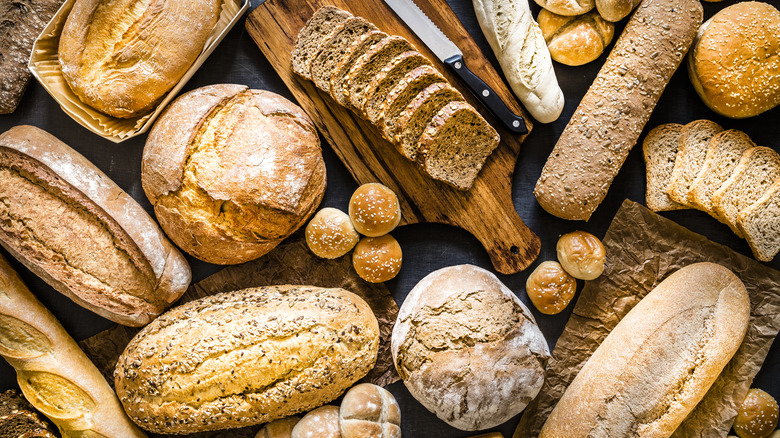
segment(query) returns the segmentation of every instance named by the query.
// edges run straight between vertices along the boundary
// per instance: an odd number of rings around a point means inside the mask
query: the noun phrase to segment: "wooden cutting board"
[[[501,126],[467,88],[411,31],[382,0],[267,0],[249,15],[245,26],[249,33],[339,157],[359,183],[380,182],[397,192],[402,208],[403,224],[433,222],[455,225],[472,233],[486,249],[496,270],[507,275],[527,268],[540,253],[540,240],[523,222],[515,210],[511,196],[511,181],[520,146],[525,137],[512,134]],[[430,60],[466,98],[499,132],[502,142],[487,161],[470,191],[463,192],[429,178],[420,168],[404,157],[369,123],[338,104],[311,82],[292,72],[290,58],[298,32],[317,9],[326,5],[333,5],[367,19],[387,34],[404,36]],[[417,0],[418,5],[461,50],[469,68],[491,86],[513,111],[524,116],[530,133],[532,126],[527,115],[444,0]]]

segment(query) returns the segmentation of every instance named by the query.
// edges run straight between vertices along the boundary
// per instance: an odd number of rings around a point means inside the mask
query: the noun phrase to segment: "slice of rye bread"
[[[667,193],[673,201],[690,207],[688,198],[691,185],[699,173],[704,163],[710,139],[715,135],[723,130],[721,126],[709,120],[696,120],[685,125],[681,131],[679,148],[671,180],[667,188]]]
[[[737,221],[738,227],[746,239],[756,259],[765,262],[771,261],[780,250],[780,181],[776,181],[760,199],[739,213]]]
[[[397,120],[401,113],[419,93],[432,84],[441,82],[446,83],[446,78],[435,68],[431,66],[425,65],[416,68],[405,75],[388,94],[386,99],[383,105],[379,116],[375,124],[386,139],[392,142]]]
[[[380,70],[392,59],[404,52],[410,51],[415,49],[407,40],[399,36],[391,36],[383,40],[373,46],[356,61],[348,74],[346,87],[348,100],[353,107],[359,109],[358,113],[362,116],[361,110],[364,97],[368,90],[368,86]]]
[[[349,13],[333,6],[326,6],[317,10],[307,22],[305,26],[299,31],[291,56],[292,71],[307,79],[311,79],[310,74],[311,63],[321,47],[322,42],[342,23],[353,16]]]
[[[397,119],[395,131],[393,137],[393,142],[402,154],[411,160],[416,160],[420,136],[433,117],[447,104],[454,101],[464,101],[463,96],[453,87],[449,83],[439,82],[430,85],[418,94],[412,101],[400,114]]]
[[[352,42],[360,38],[360,36],[378,29],[373,24],[361,17],[351,17],[339,25],[335,31],[322,43],[319,52],[314,58],[311,63],[310,72],[310,77],[317,87],[326,92],[330,92],[330,79],[338,63],[342,58]]]
[[[350,45],[333,71],[330,80],[330,93],[334,100],[343,106],[354,109],[350,105],[346,88],[348,84],[347,80],[349,71],[360,57],[381,41],[389,37],[386,33],[376,30],[362,35]]]
[[[500,140],[498,133],[471,105],[463,101],[455,101],[447,104],[434,116],[420,137],[417,161],[422,163],[424,169],[432,178],[445,182],[460,190],[470,189],[487,158],[498,145]]]
[[[397,83],[401,81],[408,72],[423,65],[431,65],[430,61],[424,56],[416,51],[409,51],[400,54],[394,58],[379,71],[379,72],[371,81],[364,96],[362,111],[366,118],[374,124],[380,116],[382,107],[389,93]]]
[[[644,159],[646,167],[646,206],[654,211],[667,211],[687,208],[687,207],[672,200],[665,191],[670,181],[678,151],[679,139],[683,125],[672,123],[657,126],[646,135],[642,146]]]
[[[713,207],[712,196],[732,175],[742,155],[749,149],[756,146],[746,133],[738,130],[727,130],[718,134],[711,139],[703,167],[691,186],[689,199],[693,207],[706,212],[717,219],[724,221],[717,214]]]
[[[759,146],[747,150],[742,156],[732,175],[713,195],[712,200],[715,211],[734,232],[741,236],[737,223],[739,213],[760,199],[780,177],[780,155],[770,148]]]

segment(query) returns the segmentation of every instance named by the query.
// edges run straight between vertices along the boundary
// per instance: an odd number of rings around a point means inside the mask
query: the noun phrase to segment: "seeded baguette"
[[[703,9],[698,0],[645,0],[631,18],[594,82],[584,97],[547,160],[534,192],[538,202],[546,211],[561,218],[573,220],[587,220],[605,197],[612,181],[636,142],[668,82],[682,61],[702,21]]]

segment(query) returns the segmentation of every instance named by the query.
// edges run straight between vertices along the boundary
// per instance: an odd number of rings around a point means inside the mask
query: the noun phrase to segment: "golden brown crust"
[[[305,229],[305,240],[308,247],[313,253],[319,257],[330,259],[334,259],[345,255],[354,248],[360,238],[351,221],[347,214],[337,209],[328,207],[323,209],[316,213]]]
[[[526,284],[526,292],[531,301],[538,311],[547,315],[559,314],[571,301],[575,294],[577,285],[575,278],[562,268],[560,263],[553,261],[545,261],[536,268],[527,279]]]
[[[370,237],[377,237],[389,233],[400,223],[401,217],[400,204],[396,195],[391,189],[379,183],[368,183],[360,186],[351,196],[348,209],[350,218],[356,230],[363,235]]]
[[[359,276],[366,281],[372,283],[380,283],[390,280],[396,276],[400,270],[402,262],[402,250],[395,238],[388,234],[380,237],[367,237],[362,239],[355,247],[352,260],[354,268]]]
[[[614,35],[614,24],[603,19],[596,11],[592,11],[587,14],[573,17],[558,15],[543,9],[538,15],[537,20],[553,60],[566,65],[575,66],[582,65],[597,59],[611,42]]]

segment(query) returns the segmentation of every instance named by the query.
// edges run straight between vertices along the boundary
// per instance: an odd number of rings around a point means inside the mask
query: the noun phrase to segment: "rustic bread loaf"
[[[366,96],[370,91],[369,86],[374,78],[387,63],[402,53],[417,50],[407,40],[399,36],[391,36],[382,40],[373,46],[356,60],[353,66],[348,73],[346,90],[350,104],[362,115],[363,108]]]
[[[360,17],[352,17],[337,26],[333,33],[320,43],[320,51],[314,58],[311,63],[310,70],[310,76],[315,85],[324,91],[330,92],[330,81],[333,71],[341,60],[347,50],[353,42],[369,32],[376,30],[375,25]]]
[[[612,22],[616,22],[621,20],[630,14],[632,10],[640,4],[641,0],[595,0],[596,7],[600,15],[605,19]]]
[[[118,360],[115,376],[117,393],[130,417],[145,429],[158,433],[181,434],[259,424],[308,410],[333,400],[368,372],[375,364],[378,348],[378,323],[368,304],[357,296],[342,289],[327,289],[310,286],[268,286],[218,294],[184,304],[164,314],[143,329],[129,344]]]
[[[250,89],[241,85],[219,84],[196,89],[181,96],[168,106],[149,134],[144,150],[141,175],[143,187],[163,228],[177,245],[194,256],[210,263],[225,264],[241,263],[264,255],[297,229],[313,214],[322,198],[325,186],[325,169],[316,128],[302,109],[275,93]]]
[[[605,197],[611,183],[631,150],[636,143],[660,96],[691,43],[703,16],[702,7],[698,0],[645,0],[633,15],[602,68],[561,135],[545,165],[534,192],[538,202],[549,213],[569,220],[587,220]]]
[[[426,88],[435,83],[447,81],[436,68],[428,65],[423,65],[407,73],[388,94],[382,106],[376,123],[385,138],[392,141],[394,133],[398,128],[397,121],[401,114],[408,106],[415,97]]]
[[[334,6],[324,6],[316,11],[303,28],[299,31],[291,57],[291,66],[293,71],[304,78],[311,79],[311,64],[321,47],[321,43],[341,24],[353,15]]]
[[[520,300],[490,272],[472,265],[461,265],[438,270],[423,278],[412,290],[403,302],[392,335],[392,354],[397,369],[406,386],[414,397],[446,423],[463,430],[486,429],[503,423],[521,411],[536,396],[544,380],[544,367],[549,357],[548,347],[530,312]]]
[[[93,437],[138,438],[145,437],[144,433],[135,426],[125,414],[116,396],[101,373],[87,357],[50,312],[37,300],[2,256],[0,256],[0,353],[16,370],[18,383],[27,400],[55,423],[65,437]]]
[[[185,292],[191,277],[190,269],[185,259],[169,241],[151,217],[126,193],[84,157],[48,133],[32,126],[17,126],[0,135],[0,230],[0,244],[22,263],[56,289],[78,304],[117,323],[133,326],[143,326],[165,310]]]
[[[566,65],[577,66],[585,64],[597,59],[611,42],[614,35],[614,24],[603,19],[596,10],[586,14],[577,16],[567,16],[557,15],[544,9],[539,12],[537,20],[553,60]]]
[[[347,49],[341,59],[332,73],[330,81],[330,93],[334,100],[343,106],[353,109],[356,109],[350,105],[347,87],[348,85],[348,74],[358,59],[375,45],[389,37],[386,33],[377,30],[366,33],[352,43]]]
[[[604,438],[611,437],[669,437],[705,394],[741,344],[749,323],[750,301],[745,287],[737,276],[725,267],[711,263],[697,263],[678,270],[660,283],[633,308],[617,325],[588,360],[568,387],[542,428],[540,438],[580,437]]]
[[[683,205],[691,206],[689,198],[692,184],[702,169],[704,165],[710,141],[713,136],[724,130],[721,126],[709,120],[697,120],[684,125],[679,138],[678,154],[666,192],[672,200]]]
[[[114,117],[131,118],[151,111],[168,91],[176,85],[201,53],[220,13],[221,0],[204,0],[194,7],[187,0],[164,0],[154,3],[131,0],[77,0],[66,21],[59,40],[59,58],[64,78],[74,93],[87,105]]]
[[[747,241],[756,259],[765,262],[771,261],[780,249],[780,180],[778,180],[754,203],[740,211],[737,217],[737,226]]]
[[[431,66],[430,61],[424,56],[416,51],[409,51],[399,55],[386,64],[372,80],[368,86],[364,104],[362,110],[365,117],[373,123],[377,123],[382,115],[385,103],[387,102],[390,93],[398,83],[402,81],[409,72],[419,67],[426,65]]]
[[[655,212],[682,209],[686,206],[673,201],[665,191],[670,181],[676,158],[678,154],[678,149],[680,134],[683,126],[679,124],[665,124],[658,126],[649,132],[643,142],[643,155],[646,166],[646,206]]]
[[[396,400],[390,392],[383,388],[369,383],[362,383],[351,388],[345,395],[340,406],[339,417],[339,424],[342,438],[401,438],[401,414],[399,406]]]

